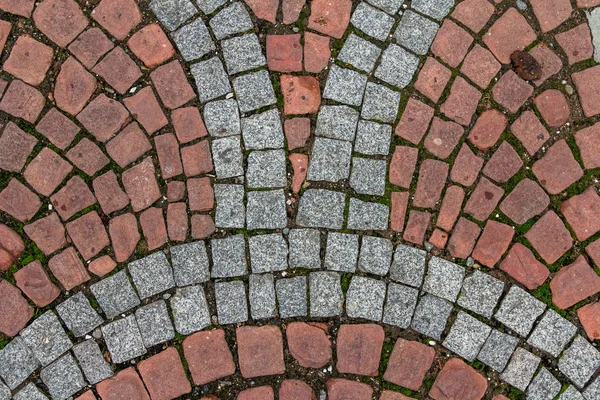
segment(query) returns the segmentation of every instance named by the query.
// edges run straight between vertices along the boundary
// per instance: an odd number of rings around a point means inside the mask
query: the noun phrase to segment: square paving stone
[[[288,246],[282,234],[278,233],[253,236],[248,239],[248,242],[252,272],[257,273],[280,271],[287,269]]]
[[[558,398],[558,400],[585,400],[585,398],[574,386],[570,385]]]
[[[554,399],[558,395],[561,390],[561,383],[545,368],[543,366],[527,388],[527,399],[536,400]]]
[[[200,58],[201,57],[216,49],[216,47],[205,24],[201,18],[198,18],[174,32],[172,36],[177,47],[184,60],[189,61]]]
[[[68,398],[86,386],[86,384],[81,371],[71,354],[68,353],[48,366],[42,369],[40,373],[40,378],[47,387],[52,398],[58,400],[62,400]]]
[[[332,65],[330,69],[322,96],[325,99],[333,100],[345,104],[356,106],[361,105],[367,81],[367,76],[352,70],[340,67],[336,65]]]
[[[296,276],[298,277],[283,279],[278,279],[276,284],[277,292],[277,301],[279,304],[279,315],[281,318],[304,317],[308,313],[306,299],[306,276]]]
[[[383,313],[384,302],[386,293],[386,286],[385,282],[374,279],[367,278],[359,276],[353,276],[350,283],[347,293],[346,302],[346,312],[349,318],[362,318],[374,321],[381,321]]]
[[[583,398],[584,396],[586,400],[594,400],[600,398],[600,377],[597,377],[593,382],[588,385],[583,393]]]
[[[506,334],[494,329],[490,334],[480,351],[477,358],[486,365],[498,372],[503,371],[518,343],[519,339],[513,336]]]
[[[370,82],[368,82],[367,85],[361,113],[361,118],[383,122],[392,123],[396,120],[398,113],[398,109],[401,97],[400,93],[381,85]]]
[[[456,301],[456,299],[461,289],[465,273],[464,267],[458,265],[438,257],[432,257],[428,264],[428,269],[424,281],[423,290],[452,302]]]
[[[253,28],[252,21],[247,11],[241,2],[236,2],[223,9],[213,17],[210,19],[209,24],[215,37],[219,40],[231,35],[249,30]]]
[[[216,9],[225,4],[226,4],[227,0],[196,0],[196,2],[200,8],[203,13],[207,15],[212,14]]]
[[[393,260],[390,269],[390,278],[396,281],[412,286],[420,288],[425,271],[426,255],[426,251],[413,247],[402,244],[398,244],[395,251]]]
[[[455,4],[454,0],[416,0],[411,3],[412,8],[420,12],[433,18],[438,20],[442,20],[450,11]]]
[[[244,141],[244,145],[246,150],[258,149],[257,150],[272,148],[283,148],[284,144],[284,135],[279,112],[277,109],[271,109],[262,113],[256,114],[242,119],[242,134]]]
[[[113,364],[123,363],[147,353],[135,317],[131,315],[115,321],[101,327],[103,338],[110,353]]]
[[[49,400],[33,383],[29,383],[13,396],[13,400]]]
[[[128,268],[134,283],[141,299],[145,299],[152,296],[163,292],[175,286],[172,268],[163,251],[159,251],[155,253],[138,260],[129,263]]]
[[[199,241],[195,242],[170,247],[171,260],[173,271],[174,279],[177,286],[185,286],[197,283],[207,282],[210,279],[209,262],[205,244],[204,241]]]
[[[93,330],[104,322],[103,318],[99,316],[95,309],[91,306],[89,301],[82,292],[80,292],[75,294],[60,304],[56,306],[56,310],[61,318],[65,323],[68,329],[77,337],[83,336]]]
[[[322,136],[334,139],[353,141],[355,137],[359,115],[358,111],[350,107],[341,105],[336,106],[332,105],[326,105],[321,107],[317,116],[317,120],[315,134],[317,136]]]
[[[394,283],[389,283],[386,302],[383,317],[383,323],[395,326],[406,330],[410,325],[414,313],[418,298],[419,291],[417,289]]]
[[[246,250],[246,245],[244,235],[239,234],[220,239],[211,239],[212,258],[213,264],[211,275],[214,278],[224,278],[247,275]]]
[[[135,315],[138,327],[140,331],[144,345],[146,349],[174,338],[175,334],[167,308],[166,304],[164,300],[159,300],[139,308],[135,311]]]
[[[388,155],[390,151],[391,136],[392,132],[392,126],[385,124],[381,124],[371,121],[360,120],[358,123],[354,151],[360,153],[368,155]]]
[[[448,319],[452,310],[452,304],[441,298],[431,295],[424,295],[420,300],[416,307],[411,327],[416,331],[437,340],[441,340],[441,335],[445,328]]]
[[[286,162],[286,157],[285,150],[277,150],[254,151],[249,154],[247,161],[246,180],[249,188],[273,188],[284,187],[287,185]]]
[[[253,191],[247,193],[247,212],[246,219],[247,229],[251,230],[260,229],[281,229],[287,226],[287,219],[286,202],[284,190],[280,189],[281,190]]]
[[[369,73],[372,71],[378,58],[381,53],[381,49],[368,41],[354,34],[350,34],[346,40],[338,56],[338,60],[351,65],[356,68]]]
[[[310,317],[331,317],[341,315],[343,310],[344,296],[342,291],[340,274],[336,272],[312,272],[309,276],[310,312]]]
[[[558,369],[579,389],[583,388],[600,366],[600,352],[582,336],[578,335],[574,340],[570,347],[565,350],[558,362]]]
[[[241,134],[241,123],[238,106],[236,101],[232,99],[227,99],[225,100],[219,100],[210,102],[205,105],[203,112],[205,126],[211,137],[223,137],[237,135]]]
[[[387,160],[377,160],[358,157],[352,157],[352,171],[350,177],[349,184],[357,193],[382,196],[385,194],[385,190],[387,166]]]
[[[233,85],[240,110],[244,113],[258,109],[267,106],[272,105],[276,103],[275,93],[267,70],[260,70],[262,71],[253,72],[237,77],[233,79]]]
[[[200,102],[204,103],[227,94],[231,92],[232,89],[229,80],[222,63],[217,56],[208,60],[199,62],[191,65],[190,70],[194,79],[199,97]]]
[[[152,0],[150,3],[150,7],[163,26],[172,31],[178,28],[184,22],[197,13],[197,9],[191,1],[187,0]]]
[[[246,71],[266,65],[266,58],[264,57],[260,43],[256,34],[249,34],[221,41],[221,45],[227,69],[230,75]]]
[[[518,347],[513,354],[505,370],[500,374],[501,379],[520,390],[525,391],[537,369],[540,363],[541,359],[537,356],[520,347]]]
[[[341,229],[344,221],[345,193],[322,189],[307,189],[300,199],[296,219],[296,223],[301,226],[326,228],[331,229]]]
[[[358,265],[359,270],[373,274],[383,276],[387,275],[392,260],[393,246],[392,242],[388,239],[370,236],[363,236],[362,240]]]
[[[192,333],[203,329],[207,327],[211,324],[210,315],[204,291],[201,285],[196,285],[177,289],[176,293],[170,300],[170,306],[172,313],[176,331],[183,335],[188,335]]]
[[[349,142],[320,137],[316,137],[312,149],[307,176],[307,180],[318,181],[322,181],[337,182],[343,179],[348,179],[350,172],[350,164],[352,148],[352,144]]]
[[[381,57],[381,61],[375,72],[375,76],[385,82],[397,87],[402,88],[406,87],[411,82],[419,64],[419,58],[413,54],[394,44],[390,44]]]
[[[215,283],[215,299],[219,324],[223,325],[228,324],[244,322],[248,320],[248,310],[245,287],[243,281],[233,281],[229,282],[219,282]]]
[[[114,375],[109,363],[105,359],[100,348],[94,339],[90,339],[73,346],[73,352],[87,380],[91,384],[95,384]]]
[[[7,387],[0,381],[0,400],[10,400],[12,397],[10,389]]]
[[[72,343],[63,328],[59,320],[53,311],[47,311],[20,332],[20,335],[26,345],[32,349],[34,355],[40,362],[44,366],[48,365],[72,347]]]
[[[523,337],[527,336],[531,330],[534,323],[539,316],[543,313],[546,308],[545,304],[535,298],[524,290],[515,285],[513,285],[503,300],[499,309],[495,314],[494,318]]]
[[[386,204],[362,201],[352,197],[349,202],[349,209],[347,225],[347,229],[362,230],[385,230],[388,228],[389,208]]]
[[[466,309],[488,318],[492,317],[493,311],[497,304],[503,292],[504,284],[503,282],[480,271],[474,271],[474,273],[464,279],[463,286],[457,304]]]
[[[370,36],[381,41],[386,41],[395,22],[394,18],[362,1],[356,8],[351,18],[352,25],[361,31]]]
[[[289,248],[289,268],[306,268],[315,269],[321,267],[321,257],[320,253],[321,247],[321,232],[314,229],[291,229],[288,236]]]
[[[0,350],[0,376],[9,388],[13,390],[19,386],[38,368],[39,362],[34,355],[32,351],[22,339],[17,336],[12,339],[4,348]]]
[[[213,140],[211,144],[213,163],[214,163],[217,179],[224,179],[239,176],[244,174],[243,161],[243,156],[241,146],[241,137],[238,135]]]
[[[473,361],[486,341],[491,331],[490,327],[464,312],[460,311],[457,316],[450,330],[443,343],[443,346],[462,357],[469,362]]]
[[[334,232],[328,232],[324,264],[324,265],[327,270],[346,272],[355,272],[356,268],[359,250],[359,235]]]
[[[392,15],[397,13],[405,0],[367,0],[370,4],[383,10]]]
[[[216,205],[215,216],[215,225],[220,228],[243,228],[245,225],[246,214],[244,202],[244,197],[245,193],[243,185],[225,184],[214,184],[214,192]]]
[[[249,299],[251,315],[252,319],[261,319],[272,318],[276,316],[276,299],[274,279],[273,274],[251,274],[249,277]]]
[[[577,327],[561,316],[552,309],[548,309],[529,337],[526,343],[550,354],[554,357],[558,357],[577,332]]]

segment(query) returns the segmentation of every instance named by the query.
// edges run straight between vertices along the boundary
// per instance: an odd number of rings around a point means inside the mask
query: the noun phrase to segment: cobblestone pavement
[[[355,400],[600,399],[600,182],[600,0],[565,0],[312,0],[91,0],[0,0],[0,133],[0,400],[58,399]]]

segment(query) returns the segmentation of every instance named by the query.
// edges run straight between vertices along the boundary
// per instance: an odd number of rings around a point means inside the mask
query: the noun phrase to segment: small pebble
[[[568,95],[572,95],[574,92],[574,90],[572,86],[567,84],[566,86],[565,84],[565,91],[566,91]]]
[[[466,261],[466,265],[470,267],[474,265],[474,259],[472,257],[468,257]]]
[[[521,10],[525,10],[527,9],[527,5],[524,1],[520,0],[517,0],[516,4],[519,9]]]
[[[102,336],[101,330],[99,329],[95,329],[92,334],[93,337],[97,339],[100,339]]]

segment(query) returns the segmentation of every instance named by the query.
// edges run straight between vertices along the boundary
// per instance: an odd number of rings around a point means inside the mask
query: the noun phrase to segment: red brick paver
[[[574,64],[580,61],[587,60],[593,56],[594,49],[592,42],[591,32],[587,23],[583,23],[567,31],[558,34],[554,37],[567,55],[570,64]]]
[[[561,211],[568,223],[575,233],[579,241],[584,241],[589,238],[600,230],[600,199],[594,187],[589,187],[586,191],[581,194],[572,197],[562,203],[561,207]]]
[[[25,248],[25,244],[19,234],[3,224],[0,224],[0,270],[3,271],[8,270],[12,265],[14,261],[16,261]]]
[[[427,372],[431,367],[435,356],[435,349],[417,341],[411,341],[399,338],[396,342],[390,356],[386,370],[383,377],[386,381],[416,391],[420,389]]]
[[[364,383],[347,380],[345,379],[334,378],[328,380],[326,384],[328,397],[329,400],[343,400],[347,399],[358,400],[371,400],[372,398],[373,389],[368,384]]]
[[[449,118],[465,126],[470,124],[472,118],[475,113],[478,104],[482,94],[474,87],[461,77],[457,77],[452,85],[449,96],[441,106],[439,110]]]
[[[194,107],[185,107],[174,110],[171,115],[171,119],[178,141],[183,144],[199,138],[207,136],[208,134],[198,108]]]
[[[1,137],[0,135],[0,169],[13,172],[21,172],[25,164],[33,149],[38,142],[36,138],[20,129],[17,125],[12,122],[9,122],[4,129]]]
[[[25,222],[33,218],[40,208],[42,204],[38,196],[14,177],[0,193],[0,209],[21,222]]]
[[[494,86],[492,90],[493,99],[511,113],[516,113],[520,108],[529,98],[533,92],[533,87],[523,80],[512,70],[507,70]]]
[[[48,262],[48,266],[54,276],[66,290],[70,290],[79,285],[91,279],[88,273],[73,247],[69,247],[60,253],[51,258]]]
[[[437,226],[450,232],[462,208],[463,201],[465,196],[465,191],[460,187],[455,185],[448,187],[444,196],[436,222]]]
[[[534,102],[540,113],[547,124],[551,127],[559,127],[566,123],[570,117],[570,111],[569,106],[565,97],[559,90],[554,89],[550,89],[545,91],[536,97]]]
[[[110,39],[97,27],[92,27],[78,36],[76,40],[71,43],[68,48],[82,64],[88,68],[92,68],[102,56],[112,49],[114,45]]]
[[[568,145],[563,138],[551,146],[546,152],[543,158],[537,161],[533,164],[532,171],[543,187],[551,194],[558,194],[564,190],[583,176],[583,171],[575,159]]]
[[[501,65],[490,51],[477,44],[474,45],[472,50],[467,55],[461,67],[461,72],[463,73],[481,88],[483,89],[487,88],[491,81],[501,69]],[[457,8],[462,4],[468,2],[468,0],[459,4]],[[483,2],[489,4],[487,0],[483,0]]]
[[[496,207],[500,200],[504,194],[504,189],[495,185],[490,181],[484,177],[482,177],[470,196],[465,206],[464,211],[480,221],[485,221]]]
[[[73,242],[85,260],[89,260],[110,243],[104,226],[97,212],[92,211],[66,224],[67,231]]]
[[[136,217],[130,213],[117,216],[110,220],[108,228],[115,256],[116,262],[123,262],[127,260],[135,250],[140,238]]]
[[[261,19],[266,20],[274,24],[276,23],[277,11],[278,11],[279,3],[277,0],[244,0],[249,7],[250,7],[257,18]]]
[[[220,329],[215,329],[196,333],[186,338],[182,344],[185,358],[187,362],[195,385],[203,385],[216,380],[233,374],[236,369],[231,352],[226,342],[224,330]]]
[[[484,42],[501,63],[506,64],[510,63],[510,55],[517,50],[523,50],[536,39],[536,34],[523,16],[514,8],[509,8],[492,26],[483,37]]]
[[[577,315],[587,335],[590,340],[595,340],[600,339],[600,302],[595,302],[586,305],[577,310]]]
[[[452,121],[445,121],[435,116],[434,118],[428,134],[424,142],[424,145],[427,150],[439,158],[446,159],[454,150],[459,141],[463,137],[464,130],[462,126]]]
[[[284,120],[284,129],[287,142],[288,150],[293,150],[297,148],[305,147],[307,141],[310,136],[311,126],[311,122],[309,118],[302,118],[298,117]]]
[[[575,140],[585,169],[592,169],[600,166],[600,154],[597,150],[600,145],[600,123],[597,123],[589,127],[582,129],[575,133]]]
[[[396,146],[391,160],[389,176],[390,183],[405,188],[409,188],[412,182],[414,172],[418,156],[418,149],[414,147],[404,146]]]
[[[308,27],[309,28],[338,39],[342,38],[350,19],[352,4],[351,0],[313,0],[311,6]]]
[[[40,261],[36,260],[23,267],[14,274],[17,286],[39,307],[44,307],[51,303],[59,296],[61,292],[56,285],[54,285],[43,268]]]
[[[392,192],[390,196],[391,198],[390,226],[391,229],[397,232],[402,232],[404,227],[405,217],[409,199],[409,192]]]
[[[486,164],[483,170],[484,174],[493,180],[499,183],[505,183],[519,171],[523,165],[523,162],[516,151],[514,149],[508,142],[503,141]]]
[[[97,82],[93,75],[88,72],[74,57],[70,57],[62,64],[60,72],[56,80],[54,91],[54,97],[56,101],[56,105],[62,110],[72,115],[78,114],[84,107],[96,89]]]
[[[518,224],[523,224],[533,217],[542,213],[550,203],[549,197],[539,185],[530,179],[526,178],[518,183],[512,191],[506,197],[500,205],[500,210],[513,221]]]
[[[244,378],[252,378],[261,376],[282,374],[285,370],[285,366],[283,356],[283,342],[281,332],[279,327],[270,325],[259,327],[243,326],[236,329],[236,335],[238,346],[238,352],[239,364],[241,373]]]
[[[102,400],[116,400],[123,399],[150,400],[143,383],[133,366],[121,371],[113,377],[105,380],[96,385],[96,389]]]
[[[124,99],[123,102],[132,115],[142,126],[148,134],[152,134],[167,125],[168,121],[162,110],[154,93],[151,87],[148,86],[140,90],[133,96]]]
[[[0,103],[0,110],[5,112],[17,118],[20,118],[33,124],[38,118],[44,107],[46,102],[45,98],[39,91],[20,80],[16,79],[9,84],[8,88],[4,94]]]
[[[429,227],[431,219],[431,213],[414,210],[410,210],[409,216],[403,236],[403,239],[410,242],[422,246],[425,234]]]
[[[77,125],[55,108],[51,108],[40,120],[36,127],[36,130],[43,135],[54,145],[60,149],[63,150],[69,146],[75,138],[80,129]]]
[[[465,0],[456,5],[451,16],[466,26],[474,32],[477,33],[485,26],[494,12],[494,7],[488,0]]]
[[[266,41],[266,52],[268,68],[272,71],[289,72],[302,71],[303,53],[302,46],[300,42],[301,38],[301,34],[290,34],[288,35],[268,35]]]
[[[286,338],[291,355],[295,358],[299,365],[309,368],[319,368],[327,364],[331,359],[332,355],[331,342],[324,327],[319,325],[302,322],[291,322],[286,329]]]
[[[188,232],[188,216],[186,203],[180,202],[178,203],[170,203],[167,207],[167,230],[170,241],[183,241],[186,239]]]
[[[125,39],[131,31],[140,23],[142,18],[139,8],[134,0],[102,0],[98,6],[93,10],[92,17],[114,37],[119,40]]]
[[[93,176],[110,162],[109,158],[104,154],[97,144],[87,138],[84,137],[66,153],[67,158],[78,168],[89,176]]]
[[[475,155],[475,154],[466,143],[463,143],[455,160],[449,177],[455,182],[459,183],[465,186],[471,186],[475,181],[484,162],[483,159]]]
[[[515,122],[511,126],[512,133],[518,138],[530,155],[535,154],[544,144],[550,137],[548,132],[533,111],[528,110],[523,112]]]
[[[33,160],[29,164],[24,171],[23,176],[27,182],[33,188],[40,194],[47,197],[50,196],[72,170],[73,168],[69,163],[56,153],[48,148],[43,148]]]
[[[175,60],[167,64],[161,66],[151,73],[150,77],[161,100],[166,107],[170,109],[175,109],[185,104],[196,96],[191,86],[188,82],[183,69],[179,61]]]
[[[236,400],[274,400],[274,392],[271,386],[261,386],[259,387],[246,389],[239,393]]]
[[[103,78],[111,87],[121,94],[125,94],[134,83],[142,76],[142,72],[137,65],[127,53],[121,47],[117,47],[112,50],[94,67],[92,71]]]
[[[559,26],[570,17],[572,10],[571,4],[569,0],[532,0],[531,3],[533,10],[540,25],[540,27],[543,33],[550,31]]]
[[[304,32],[304,66],[306,71],[312,73],[319,73],[328,65],[331,54],[330,45],[330,38],[312,33],[313,32]]]
[[[377,376],[383,343],[385,335],[383,328],[375,324],[361,324],[353,325],[345,324],[340,327],[337,337],[337,360],[336,369],[342,373],[348,373],[360,375]]]
[[[61,47],[65,47],[83,31],[88,26],[88,20],[83,13],[75,0],[45,0],[38,5],[33,15],[33,19],[37,28],[41,31],[51,40]]]
[[[428,57],[424,65],[419,73],[417,81],[415,83],[415,88],[434,102],[437,102],[440,98],[451,76],[451,72],[449,69],[432,57]]]
[[[434,114],[434,109],[428,105],[418,100],[411,97],[409,99],[398,124],[394,132],[401,137],[416,145],[418,145],[421,139],[426,132]]]
[[[130,198],[132,207],[135,212],[143,210],[151,205],[160,198],[161,194],[156,179],[154,166],[151,158],[147,157],[140,163],[123,172],[122,176],[122,180],[125,191]]]
[[[167,232],[162,209],[155,207],[150,207],[140,214],[140,223],[144,237],[147,243],[148,250],[153,250],[162,246],[167,242]]]
[[[77,213],[96,203],[96,199],[84,181],[79,176],[75,176],[69,180],[66,185],[51,197],[51,202],[54,208],[63,220],[67,220]]]
[[[191,232],[192,238],[197,239],[204,239],[208,237],[214,233],[216,229],[214,222],[210,215],[200,214],[196,214],[191,216]]]
[[[97,258],[91,261],[88,265],[88,270],[97,276],[101,277],[107,274],[113,270],[117,265],[115,261],[108,255],[104,255]]]
[[[579,256],[574,263],[563,267],[561,269],[550,282],[550,288],[552,292],[552,301],[559,309],[566,309],[587,298],[599,292],[600,292],[600,278],[597,274],[588,264],[586,260],[583,256]]]
[[[35,242],[37,246],[44,254],[49,255],[60,249],[64,248],[67,244],[64,227],[56,213],[52,213],[47,216],[38,219],[32,223],[24,226],[24,231],[31,240]]]
[[[421,164],[418,181],[413,200],[413,206],[424,208],[434,208],[439,199],[444,188],[448,173],[448,164],[441,161],[430,159],[426,159]]]
[[[301,76],[297,77],[289,75],[282,75],[280,79],[282,92],[284,97],[284,114],[289,115],[294,115],[316,113],[321,103],[320,89],[318,80],[314,77],[308,76]]]
[[[129,204],[129,199],[127,195],[119,185],[116,174],[112,171],[109,171],[102,175],[101,175],[93,181],[93,187],[95,195],[104,213],[108,215],[125,207]]]
[[[482,229],[475,223],[462,217],[458,221],[451,235],[447,245],[447,248],[450,254],[454,257],[465,259],[470,255],[473,250],[476,241]]]
[[[600,79],[600,65],[595,66],[572,74],[572,78],[577,90],[582,108],[586,117],[591,117],[600,113],[600,87],[596,84]]]
[[[463,361],[457,358],[453,358],[445,363],[443,370],[441,370],[428,394],[435,400],[457,399],[466,400],[479,400],[483,398],[488,387],[487,379],[470,366]]]
[[[472,255],[474,259],[482,264],[491,268],[497,263],[508,249],[514,235],[514,231],[511,226],[491,220],[489,220],[486,224],[482,233],[473,251]]]
[[[481,150],[487,150],[495,145],[507,125],[508,120],[506,116],[498,110],[493,109],[484,111],[477,119],[468,136],[468,140],[475,146]]]
[[[109,98],[102,93],[90,102],[82,112],[77,115],[77,119],[99,142],[105,142],[114,136],[115,133],[119,131],[127,119],[129,114],[123,105],[115,100]]]
[[[536,259],[532,251],[520,243],[515,243],[504,260],[502,262],[499,267],[520,283],[530,290],[534,290],[543,284],[550,275],[548,268]]]
[[[312,388],[306,383],[300,380],[292,379],[287,379],[282,382],[279,391],[279,400],[316,400],[316,396]]]
[[[165,62],[175,55],[175,51],[168,38],[157,22],[144,27],[138,31],[128,40],[127,45],[138,58],[149,68],[153,68]]]
[[[170,400],[191,392],[191,385],[187,378],[177,350],[173,347],[168,347],[167,349],[139,363],[138,369],[143,380],[150,395],[153,400]]]
[[[473,37],[465,30],[449,19],[446,19],[438,31],[431,47],[431,52],[440,58],[451,67],[456,68],[461,62],[467,53],[473,41]]]
[[[18,289],[5,280],[0,280],[0,314],[4,316],[0,320],[0,332],[10,337],[17,335],[20,330],[26,325],[33,315],[33,309],[23,297],[19,289]]]
[[[557,260],[567,251],[572,247],[573,239],[561,220],[554,211],[548,211],[535,223],[525,235],[525,237],[533,246],[540,255],[547,263],[552,264]]]
[[[12,49],[8,58],[3,65],[3,69],[7,72],[31,85],[36,86],[42,83],[52,62],[54,52],[52,48],[38,41],[27,35],[23,35],[18,38]]]

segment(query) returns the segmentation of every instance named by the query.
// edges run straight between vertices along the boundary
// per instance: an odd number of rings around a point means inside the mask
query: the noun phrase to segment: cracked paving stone
[[[87,381],[91,384],[95,384],[114,375],[110,364],[106,361],[98,344],[94,339],[90,339],[73,346],[73,352],[84,374]]]
[[[175,286],[173,276],[173,272],[164,252],[160,251],[153,254],[129,263],[128,268],[141,299],[145,299],[152,296],[163,292]]]
[[[460,311],[457,316],[448,334],[443,342],[443,346],[462,357],[469,362],[473,361],[486,341],[491,331],[490,327],[464,312]]]

